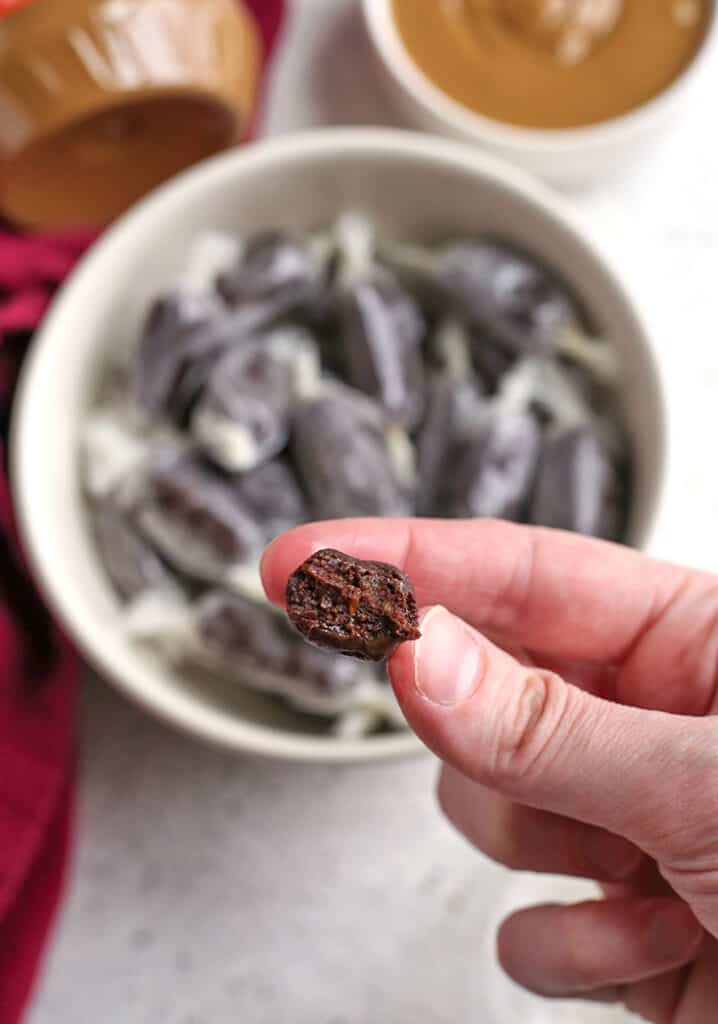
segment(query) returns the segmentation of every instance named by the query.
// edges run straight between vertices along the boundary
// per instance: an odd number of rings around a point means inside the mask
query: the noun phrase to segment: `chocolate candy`
[[[405,483],[392,460],[387,424],[381,410],[367,397],[351,389],[337,386],[329,388],[315,400],[304,403],[296,412],[290,450],[317,518],[335,518],[366,515],[400,516],[410,513],[411,505]]]
[[[536,474],[541,447],[540,429],[535,418],[528,412],[497,417],[480,438],[462,443],[447,467],[444,491],[446,512],[451,517],[494,517],[520,521],[524,518],[532,484]]]
[[[476,240],[455,243],[445,247],[438,257],[437,275],[460,311],[472,322],[511,352],[550,351],[561,335],[576,324],[578,315],[572,299],[543,268],[502,244],[491,240]]]
[[[473,330],[471,334],[471,359],[473,368],[485,389],[491,395],[498,391],[505,376],[515,364],[518,357],[516,353],[496,344],[482,330]]]
[[[227,303],[233,306],[255,303],[274,304],[277,313],[283,312],[310,295],[316,287],[318,279],[318,268],[305,247],[278,231],[267,231],[256,235],[248,240],[235,265],[219,274],[216,283],[217,289]]]
[[[238,345],[217,361],[203,394],[192,414],[191,429],[196,440],[211,459],[230,473],[249,470],[277,454],[287,444],[292,403],[292,371],[287,362],[276,358],[271,349],[260,342]]]
[[[233,478],[232,483],[233,490],[263,531],[265,540],[269,541],[280,532],[306,520],[308,516],[307,504],[290,464],[285,458],[279,457]]]
[[[476,433],[485,404],[475,381],[471,378],[454,380],[445,374],[436,374],[428,380],[426,415],[416,439],[418,459],[418,480],[417,509],[420,515],[441,514],[441,485],[451,453],[455,451],[457,445]]]
[[[244,660],[259,668],[276,671],[283,671],[289,660],[292,646],[292,639],[283,627],[281,618],[267,605],[259,604],[239,595],[219,590],[210,590],[202,597],[197,608],[197,633],[208,652],[215,656],[219,662],[229,665],[238,660]]]
[[[155,302],[145,323],[138,350],[135,370],[137,402],[150,418],[168,417],[184,428],[195,403],[221,358],[233,347],[255,338],[286,310],[274,297],[252,303],[229,312],[215,296],[189,291],[168,293]]]
[[[92,525],[96,543],[111,581],[120,596],[127,601],[132,600],[149,591],[177,592],[178,588],[176,578],[165,565],[133,525],[130,519],[111,501],[97,502],[92,511]]]
[[[203,595],[195,609],[197,645],[188,647],[188,654],[226,677],[243,679],[257,688],[289,697],[295,705],[305,711],[332,716],[352,707],[354,695],[364,705],[374,708],[382,719],[392,706],[387,685],[381,685],[360,665],[335,653],[308,646],[278,612],[268,605],[260,605],[239,595],[213,589]]]
[[[568,290],[546,269],[506,244],[491,238],[479,238],[452,242],[433,252],[413,246],[395,245],[383,246],[382,253],[387,263],[404,281],[412,283],[412,290],[421,294],[424,301],[441,314],[451,313],[467,323],[478,335],[486,349],[493,344],[512,356],[539,352],[547,354],[563,347],[565,338],[578,338],[581,351],[583,335],[580,312]]]
[[[210,295],[192,292],[173,292],[160,297],[151,308],[142,331],[135,364],[135,387],[138,403],[152,420],[164,415],[182,421],[193,398],[201,387],[218,355],[225,349],[230,339],[228,318],[217,301]]]
[[[164,454],[157,458],[147,474],[145,491],[138,503],[137,518],[143,532],[172,565],[189,576],[210,581],[226,579],[240,566],[252,562],[257,556],[262,544],[261,530],[232,487],[231,482],[198,457],[193,455]]]
[[[307,644],[294,634],[295,643],[286,669],[294,678],[298,677],[310,680],[320,694],[334,695],[351,690],[359,681],[357,663],[334,651],[322,649]]]
[[[390,419],[413,427],[421,416],[423,401],[423,370],[421,343],[425,328],[419,308],[409,295],[388,276],[376,274],[350,288],[343,297],[341,305],[342,336],[348,380],[355,387],[374,397],[382,406]]]
[[[531,510],[531,522],[613,540],[619,539],[624,525],[625,513],[620,477],[606,450],[590,428],[584,427],[564,432],[547,444],[541,462]]]
[[[397,568],[385,563],[359,560],[333,549],[322,549],[310,557],[290,575],[286,590],[286,605],[289,618],[306,639],[317,646],[363,660],[379,661],[388,656],[399,643],[420,637],[416,603],[410,579]]]

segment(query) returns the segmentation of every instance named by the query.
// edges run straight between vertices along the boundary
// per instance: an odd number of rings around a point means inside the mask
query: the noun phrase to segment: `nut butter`
[[[394,19],[406,50],[425,75],[446,94],[469,109],[497,121],[537,129],[564,129],[589,125],[620,116],[654,98],[680,75],[697,53],[706,34],[713,11],[713,0],[393,0]]]
[[[30,0],[0,20],[0,213],[25,226],[51,228],[77,224],[101,225],[112,219],[144,193],[183,168],[240,140],[249,123],[259,71],[260,43],[254,19],[239,0]]]

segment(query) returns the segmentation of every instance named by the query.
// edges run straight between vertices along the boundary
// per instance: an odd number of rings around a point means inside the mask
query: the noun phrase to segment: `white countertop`
[[[83,713],[77,848],[66,901],[29,1020],[31,1024],[444,1024],[532,1024],[545,1021],[601,1024],[628,1019],[617,1010],[543,1004],[511,987],[492,962],[494,924],[508,906],[564,895],[558,880],[511,876],[472,851],[439,817],[432,802],[434,766],[429,756],[395,765],[366,768],[309,768],[242,760],[208,750],[152,721],[97,681],[86,687]],[[670,391],[673,445],[668,491],[654,546],[659,555],[718,570],[718,476],[712,468],[718,404],[718,139],[714,131],[718,62],[714,59],[695,88],[692,106],[658,155],[622,181],[572,201],[649,313]],[[353,0],[295,0],[269,96],[265,128],[269,134],[317,124],[393,122],[374,81],[370,57]],[[565,895],[586,891],[581,883],[569,883]]]

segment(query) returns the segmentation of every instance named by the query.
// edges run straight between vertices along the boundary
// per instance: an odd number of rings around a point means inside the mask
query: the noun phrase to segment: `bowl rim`
[[[425,748],[411,731],[353,740],[287,732],[234,718],[218,709],[214,723],[194,721],[199,709],[189,711],[158,695],[145,693],[133,674],[117,667],[103,646],[103,630],[97,630],[83,602],[68,599],[63,582],[68,567],[46,536],[42,521],[49,513],[33,501],[35,475],[42,469],[37,454],[44,410],[35,398],[35,380],[41,378],[49,349],[64,341],[61,327],[66,311],[74,305],[76,295],[103,264],[112,261],[114,251],[149,218],[181,203],[198,188],[230,188],[240,167],[244,173],[257,173],[267,166],[286,165],[312,158],[334,159],[343,156],[408,157],[440,167],[452,166],[521,196],[536,206],[598,264],[630,315],[652,374],[660,421],[653,505],[649,510],[641,547],[649,546],[663,496],[667,456],[666,429],[667,405],[656,358],[645,321],[617,272],[565,201],[529,174],[467,143],[404,130],[344,127],[315,129],[271,138],[209,158],[156,189],[120,217],[86,253],[56,295],[31,344],[20,373],[11,420],[9,457],[11,484],[19,531],[31,570],[48,604],[92,667],[129,698],[169,724],[208,743],[231,751],[288,760],[321,763],[373,762],[407,756]]]
[[[667,86],[649,100],[619,116],[584,126],[561,129],[536,129],[500,121],[478,113],[454,99],[434,82],[411,57],[402,40],[392,12],[392,0],[361,0],[365,25],[374,48],[395,85],[412,98],[435,123],[443,123],[459,135],[487,145],[501,148],[509,155],[532,154],[539,156],[567,156],[579,151],[595,151],[631,143],[637,134],[663,118],[668,108],[678,101],[699,70],[707,61],[712,45],[718,37],[718,1],[711,0],[709,24],[703,38],[692,59]]]

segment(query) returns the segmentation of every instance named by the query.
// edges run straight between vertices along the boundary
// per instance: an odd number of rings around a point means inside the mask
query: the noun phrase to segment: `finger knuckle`
[[[697,909],[704,906],[713,907],[718,897],[718,863],[711,867],[681,868],[673,868],[660,866],[660,872],[662,876],[676,893]]]
[[[662,773],[655,795],[636,816],[635,827],[641,836],[645,836],[644,846],[673,878],[687,880],[718,875],[718,836],[715,825],[718,815],[718,725],[718,718],[686,721],[682,736],[673,738],[671,745],[671,761]]]
[[[659,678],[650,677],[652,706],[677,714],[702,715],[710,713],[715,703],[718,684],[718,585],[712,579],[697,581],[694,574],[686,570],[679,580],[670,600],[658,599],[659,607],[649,617],[632,645],[629,656],[625,659],[624,674],[632,682],[664,635],[671,635],[671,656],[662,669]],[[679,621],[681,629],[674,628]]]
[[[556,750],[567,711],[566,686],[558,676],[547,671],[516,668],[516,678],[505,687],[506,699],[496,731],[491,757],[493,778],[509,784],[512,780],[523,780],[541,772]]]

